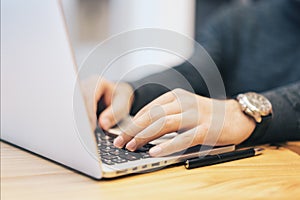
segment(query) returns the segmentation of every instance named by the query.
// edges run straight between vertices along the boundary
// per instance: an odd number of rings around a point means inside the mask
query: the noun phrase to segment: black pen
[[[211,165],[221,163],[235,160],[250,157],[262,154],[262,153],[264,149],[262,148],[251,148],[243,150],[242,150],[224,153],[223,154],[211,155],[206,156],[201,158],[196,158],[190,159],[185,162],[185,165],[186,169],[191,169],[199,167]]]

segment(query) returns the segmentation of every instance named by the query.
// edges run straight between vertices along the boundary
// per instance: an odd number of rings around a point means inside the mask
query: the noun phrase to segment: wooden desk
[[[1,143],[1,200],[14,199],[99,199],[120,199],[124,200],[129,199],[221,199],[300,199],[300,156],[287,148],[289,145],[276,149],[275,147],[267,147],[263,155],[246,159],[191,170],[187,170],[182,166],[173,167],[151,173],[125,177],[111,180],[106,180],[96,181],[89,178],[66,169],[48,161],[35,156],[4,143]],[[290,144],[294,148],[300,147],[300,142]]]

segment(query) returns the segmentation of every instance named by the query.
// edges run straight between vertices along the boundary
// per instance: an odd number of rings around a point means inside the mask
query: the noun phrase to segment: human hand
[[[147,105],[137,113],[132,122],[114,141],[115,146],[121,148],[126,145],[127,150],[133,151],[153,140],[160,137],[165,134],[176,131],[182,132],[174,138],[151,148],[149,152],[151,156],[164,156],[187,148],[198,144],[215,145],[219,145],[238,144],[247,139],[251,134],[255,128],[255,124],[254,120],[247,116],[241,111],[239,103],[234,100],[216,100],[204,97],[180,89],[176,89],[157,98]]]
[[[83,94],[87,108],[89,119],[92,125],[92,128],[95,129],[96,128],[97,118],[96,114],[97,110],[97,105],[101,98],[102,98],[106,108],[102,111],[98,119],[98,124],[99,122],[100,127],[106,130],[113,126],[117,123],[123,118],[129,114],[132,105],[133,99],[133,88],[129,84],[125,83],[117,83],[111,82],[101,77],[95,76],[85,80],[81,83]]]

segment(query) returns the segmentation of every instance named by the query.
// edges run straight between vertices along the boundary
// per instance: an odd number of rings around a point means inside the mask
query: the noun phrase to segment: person
[[[253,145],[262,143],[281,142],[300,139],[300,18],[300,0],[275,0],[273,1],[261,1],[247,5],[235,5],[221,11],[208,22],[201,32],[196,33],[199,42],[209,54],[218,67],[224,82],[227,99],[214,99],[209,97],[208,90],[201,76],[196,72],[194,67],[188,62],[162,72],[151,75],[135,82],[118,84],[104,79],[97,83],[97,88],[95,92],[94,107],[91,117],[95,122],[97,116],[99,125],[106,130],[113,126],[129,113],[134,116],[131,124],[114,141],[114,145],[120,148],[125,147],[132,152],[152,140],[168,133],[176,131],[181,132],[176,137],[152,148],[149,152],[151,156],[163,156],[198,144],[225,145],[229,144],[246,145]],[[272,117],[257,116],[256,112],[248,108],[241,109],[241,101],[236,100],[237,94],[256,94],[256,101],[263,98],[272,105],[272,109],[266,114]],[[214,109],[215,105],[224,106],[225,110],[222,120],[212,122],[212,118],[218,115],[218,110]],[[101,98],[107,106],[100,115],[96,116],[97,104]],[[179,74],[188,80],[193,89],[180,85]],[[197,57],[197,49],[191,58]],[[86,85],[96,81],[92,79]],[[246,93],[254,90],[257,93]],[[263,109],[267,109],[265,104]]]

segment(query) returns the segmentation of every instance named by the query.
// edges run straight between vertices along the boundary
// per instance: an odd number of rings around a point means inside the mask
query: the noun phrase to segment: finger
[[[127,143],[126,148],[131,151],[134,151],[148,143],[148,142],[158,138],[168,133],[174,132],[178,130],[180,126],[182,117],[182,114],[177,114],[173,115],[169,115],[161,118],[157,120],[152,124],[140,132],[132,139]]]
[[[116,138],[114,142],[114,146],[121,148],[140,132],[153,123],[157,120],[165,116],[180,113],[180,110],[175,103],[169,103],[169,104],[158,106],[153,107],[152,109],[145,113],[140,117],[136,119],[133,120],[127,128],[123,131],[122,131],[121,135]]]
[[[109,84],[106,88],[104,96],[105,104],[109,106],[100,114],[99,119],[99,123],[101,127],[107,130],[108,129],[116,124],[129,114],[130,109],[132,105],[133,99],[133,89],[129,84],[125,83],[118,83],[113,85]]]
[[[129,108],[124,101],[126,100],[120,96],[115,96],[112,103],[106,103],[111,106],[109,106],[100,114],[99,119],[99,123],[102,128],[106,130],[107,130],[116,124],[129,113]]]
[[[149,154],[154,157],[156,157],[168,155],[176,152],[181,151],[198,144],[202,144],[206,136],[208,130],[205,125],[200,125],[190,130],[178,135],[174,138],[166,142],[160,144],[150,149]]]
[[[190,129],[198,125],[199,123],[199,114],[196,112],[191,111],[189,112],[183,112],[185,113],[180,112],[174,113],[176,114],[167,115],[159,119],[152,124],[147,127],[137,134],[134,138],[130,140],[126,146],[127,149],[133,151],[141,147],[151,141],[161,136],[172,132]]]
[[[136,119],[140,117],[146,112],[148,111],[153,107],[166,104],[171,102],[175,100],[174,95],[173,96],[172,92],[168,92],[164,94],[154,100],[141,109],[135,116],[134,119]]]

